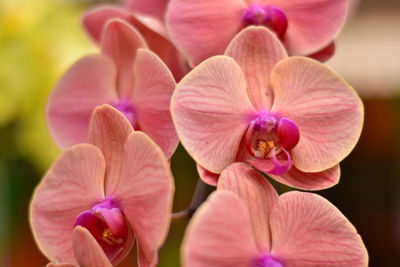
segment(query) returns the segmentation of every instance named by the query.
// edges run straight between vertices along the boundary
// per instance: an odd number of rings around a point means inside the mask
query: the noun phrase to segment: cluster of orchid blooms
[[[328,188],[338,183],[340,174],[339,162],[351,152],[360,135],[363,122],[363,105],[355,91],[339,76],[321,63],[334,54],[334,39],[345,22],[347,0],[129,0],[122,6],[101,6],[87,12],[82,19],[87,34],[100,46],[100,52],[80,59],[65,73],[50,96],[47,113],[50,132],[64,152],[49,170],[34,192],[30,209],[30,222],[38,247],[50,261],[49,266],[113,266],[123,260],[136,240],[139,266],[157,266],[157,253],[166,238],[171,220],[174,184],[169,161],[180,142],[196,162],[201,181],[217,188],[195,213],[187,228],[181,251],[183,266],[233,266],[256,267],[311,266],[367,266],[368,255],[360,236],[348,220],[331,203],[314,193],[293,191],[279,195],[262,173],[283,184],[303,190],[318,190]]]

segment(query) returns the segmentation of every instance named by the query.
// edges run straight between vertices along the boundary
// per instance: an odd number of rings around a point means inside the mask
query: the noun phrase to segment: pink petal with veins
[[[273,98],[273,93],[270,87],[270,77],[271,71],[275,64],[288,56],[285,49],[275,35],[264,27],[250,27],[237,34],[225,51],[225,55],[233,58],[240,66],[245,76],[247,87],[247,92],[252,103],[256,110],[260,110],[271,109]]]
[[[335,54],[336,46],[334,41],[333,40],[330,44],[318,51],[312,54],[306,56],[312,58],[322,63],[326,62],[327,61]]]
[[[267,174],[277,181],[292,187],[305,190],[320,190],[324,189],[329,188],[335,185],[339,182],[340,174],[340,169],[339,165],[335,165],[335,166],[320,172],[313,172],[315,173],[307,172],[303,172],[299,170],[293,165],[286,173],[279,175]]]
[[[339,0],[335,1],[327,0],[262,0],[263,3],[281,8],[286,16],[288,21],[288,26],[284,37],[283,42],[290,55],[307,55],[316,52],[326,46],[337,36],[345,21],[346,16],[347,4],[347,0]]]
[[[247,164],[241,163],[234,163],[223,171],[218,182],[218,190],[228,190],[233,192],[238,196],[249,212],[254,239],[260,251],[269,251],[271,247],[271,236],[269,226],[270,209],[278,202],[278,195],[270,183],[258,172]]]
[[[176,81],[179,82],[184,76],[187,73],[189,68],[187,66],[185,60],[172,43],[165,37],[139,23],[134,24],[141,33],[146,40],[149,46],[150,50],[157,54],[165,63],[171,71]]]
[[[319,172],[334,166],[346,157],[354,147],[359,138],[363,122],[363,105],[355,91],[340,77],[322,64],[308,58],[292,57],[279,62],[272,71],[271,82],[275,97],[272,111],[282,114],[295,122],[300,130],[300,139],[298,144],[291,150],[294,164],[296,168],[304,172]]]
[[[73,230],[73,239],[74,253],[78,262],[80,267],[94,267],[92,266],[101,267],[111,267],[113,266],[110,262],[100,246],[95,239],[89,232],[88,229],[78,226]]]
[[[63,153],[61,157],[55,162],[36,189],[33,196],[30,208],[30,221],[34,237],[40,249],[50,260],[58,262],[76,263],[75,257],[73,253],[72,235],[71,232],[77,217],[83,210],[89,210],[98,201],[104,197],[104,186],[105,162],[100,150],[95,146],[87,144],[80,144],[72,147]]]
[[[145,0],[147,1],[139,0],[125,0],[127,9],[131,10],[132,12],[142,14],[153,17],[157,19],[161,22],[164,22],[164,17],[167,7],[168,2],[169,4],[169,0]]]
[[[289,192],[280,196],[277,204],[271,212],[270,219],[272,238],[272,248],[271,253],[276,257],[284,260],[285,266],[329,266],[333,265],[342,266],[367,266],[368,262],[368,255],[365,247],[355,228],[340,211],[327,200],[315,194],[300,192]]]
[[[157,252],[166,237],[168,231],[172,209],[172,198],[174,190],[174,184],[172,175],[169,168],[169,164],[162,151],[148,136],[141,132],[134,132],[129,137],[125,145],[125,154],[120,181],[114,197],[118,201],[134,232],[138,241],[139,251],[138,249],[140,266],[154,266],[157,262]]]
[[[178,146],[179,141],[171,118],[170,109],[170,104],[172,95],[175,88],[175,82],[171,73],[165,64],[153,53],[147,50],[141,49],[138,52],[136,61],[134,67],[134,71],[136,79],[133,95],[131,100],[134,104],[136,111],[136,117],[139,129],[149,135],[151,139],[160,146],[167,158],[170,158]]]
[[[245,82],[243,73],[238,64],[231,58],[224,56],[217,56],[206,60],[193,71],[183,78],[176,88],[171,101],[171,113],[179,137],[184,147],[196,162],[211,172],[218,173],[235,160],[241,140],[248,126],[247,116],[254,111],[247,95]]]
[[[121,172],[123,158],[124,156],[124,145],[129,135],[134,131],[131,125],[128,121],[119,111],[108,105],[103,105],[96,108],[93,114],[90,124],[88,142],[100,148],[106,161],[107,169],[106,167],[105,190],[106,195],[112,195],[115,191],[115,189],[118,184]]]
[[[116,102],[118,98],[115,87],[116,75],[115,67],[112,61],[107,57],[100,55],[90,55],[79,60],[65,73],[56,86],[49,99],[47,110],[47,119],[49,128],[52,135],[56,142],[61,148],[65,148],[74,144],[86,141],[87,140],[89,124],[93,109],[98,105],[105,103]]]
[[[107,22],[102,37],[102,53],[111,57],[114,61],[117,67],[117,87],[120,98],[125,99],[129,99],[131,95],[134,79],[132,71],[134,62],[136,58],[137,49],[142,48],[147,48],[147,44],[139,32],[125,21],[118,19],[112,19]]]
[[[184,60],[174,46],[168,39],[163,25],[159,25],[159,22],[155,23],[149,19],[149,17],[136,15],[124,9],[117,6],[107,5],[102,5],[85,13],[82,20],[83,25],[90,36],[98,43],[100,42],[104,27],[109,20],[118,18],[127,22],[138,30],[146,41],[150,49],[153,51],[165,62],[172,72],[176,80],[179,81],[187,72]]]
[[[242,27],[240,17],[243,10],[246,6],[241,0],[224,0],[214,1],[194,0],[190,1],[182,0],[172,0],[169,5],[166,16],[167,29],[170,35],[170,37],[183,54],[187,56],[192,66],[199,64],[200,62],[213,55],[222,54],[231,40]]]
[[[214,173],[211,172],[202,167],[198,164],[196,164],[196,168],[199,176],[201,180],[207,184],[212,186],[216,186],[217,185],[220,174]]]
[[[133,16],[129,12],[122,8],[117,6],[107,5],[103,5],[98,7],[97,7],[90,10],[85,13],[82,18],[82,23],[89,36],[93,38],[96,43],[100,43],[101,41],[104,28],[107,22],[112,19],[119,19],[130,22]]]
[[[253,266],[253,263],[260,253],[254,243],[250,221],[249,214],[246,208],[236,195],[226,190],[218,190],[212,194],[204,204],[197,211],[187,227],[184,240],[182,246],[182,255],[183,266],[198,267],[219,267],[242,266]]]

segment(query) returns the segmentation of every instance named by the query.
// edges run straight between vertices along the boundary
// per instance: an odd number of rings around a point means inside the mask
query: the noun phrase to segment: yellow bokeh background
[[[15,134],[17,154],[30,157],[40,171],[45,171],[59,152],[48,132],[46,124],[46,106],[48,97],[52,89],[63,72],[77,59],[85,54],[93,52],[97,49],[85,34],[80,24],[80,18],[87,6],[70,1],[44,0],[1,0],[0,6],[0,127],[17,122]]]

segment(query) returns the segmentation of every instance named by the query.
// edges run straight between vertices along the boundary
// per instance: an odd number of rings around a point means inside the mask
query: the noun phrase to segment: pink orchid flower
[[[243,267],[324,266],[346,266],[350,267],[367,266],[368,262],[368,254],[361,238],[354,227],[340,211],[328,201],[316,194],[292,191],[279,196],[272,186],[260,173],[243,163],[235,163],[222,172],[218,185],[218,189],[200,208],[195,214],[186,231],[183,246],[183,266],[188,267],[222,267],[239,266]]]
[[[87,249],[74,246],[74,243],[90,242],[82,231],[76,229],[81,226],[89,231],[109,260],[114,265],[121,261],[129,252],[136,238],[138,245],[138,258],[139,266],[155,266],[157,262],[157,251],[165,239],[169,225],[174,185],[168,162],[160,148],[144,133],[134,131],[130,123],[119,111],[107,104],[96,109],[92,117],[89,134],[89,144],[79,144],[67,149],[52,166],[34,192],[30,208],[30,222],[35,239],[40,249],[51,261],[75,264],[85,262],[90,266],[90,259],[85,258],[86,253],[101,254],[98,248]],[[103,259],[97,259],[105,264]]]
[[[274,31],[284,44],[290,55],[307,55],[316,53],[322,49],[325,56],[333,52],[331,43],[342,27],[345,21],[347,0],[215,0],[171,0],[166,15],[167,28],[171,38],[184,55],[188,57],[192,65],[196,65],[207,58],[218,54],[222,54],[233,37],[242,29],[250,25],[262,25]]]
[[[325,66],[309,58],[297,57],[288,57],[282,45],[272,32],[263,27],[251,27],[244,30],[234,38],[223,56],[217,56],[207,59],[181,80],[177,86],[171,100],[171,113],[179,137],[184,147],[200,166],[217,175],[230,164],[236,161],[247,162],[281,182],[297,188],[315,190],[329,187],[337,183],[340,175],[339,162],[348,155],[355,145],[360,135],[363,121],[363,108],[361,100],[353,89],[341,78]]]
[[[145,49],[147,45],[139,33],[131,26],[121,20],[115,19],[108,22],[105,28],[102,40],[102,54],[86,56],[77,61],[64,75],[56,86],[50,97],[47,110],[49,130],[59,147],[65,148],[77,143],[87,141],[90,118],[95,107],[102,104],[110,104],[123,113],[135,129],[145,132],[162,148],[167,158],[171,157],[177,146],[179,141],[172,122],[169,109],[171,96],[175,87],[175,81],[165,64],[153,53]]]
[[[164,19],[161,19],[161,15],[163,5],[155,9],[151,5],[151,9],[155,11],[154,13],[146,13],[151,11],[144,4],[150,1],[139,1],[131,1],[131,3],[126,3],[132,10],[128,10],[118,6],[110,5],[102,5],[90,10],[84,14],[82,21],[84,27],[91,38],[97,43],[101,43],[102,35],[104,28],[110,19],[120,19],[135,27],[142,35],[146,41],[150,49],[158,55],[166,64],[172,72],[176,80],[178,81],[186,74],[187,70],[184,60],[173,44],[169,41],[166,29],[165,30]],[[148,3],[153,5],[155,1]],[[137,7],[138,11],[132,9]]]

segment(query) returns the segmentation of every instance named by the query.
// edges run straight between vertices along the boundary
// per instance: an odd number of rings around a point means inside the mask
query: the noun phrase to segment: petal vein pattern
[[[292,151],[294,164],[299,170],[307,172],[318,172],[332,167],[337,164],[350,153],[360,136],[363,122],[363,105],[357,94],[343,79],[326,67],[310,59],[298,57],[292,57],[278,63],[272,71],[271,78],[272,87],[274,91],[275,98],[272,111],[284,114],[295,121],[300,131],[300,141]]]
[[[240,163],[234,163],[222,172],[218,184],[218,188],[200,208],[192,220],[186,232],[182,250],[184,266],[234,266],[240,261],[240,266],[257,267],[309,266],[332,266],[359,267],[368,265],[368,254],[364,245],[354,226],[330,202],[316,194],[292,191],[278,196],[271,184],[260,174],[246,164]],[[242,236],[243,232],[249,230],[253,233]],[[252,241],[256,241],[256,250]],[[240,237],[242,241],[235,240]]]
[[[362,241],[355,228],[339,210],[328,201],[320,196],[311,193],[295,192],[289,192],[280,196],[278,203],[271,212],[270,223],[273,243],[271,252],[285,259],[288,266],[322,266],[334,264],[342,266],[367,266],[368,261],[368,257],[366,249]]]
[[[174,181],[167,161],[162,151],[148,136],[141,132],[136,132],[130,135],[125,145],[125,155],[120,179],[115,197],[121,205],[121,207],[132,227],[138,241],[138,260],[143,262],[142,266],[155,266],[157,262],[157,251],[166,238],[168,231],[172,209],[172,203],[174,188]]]
[[[174,123],[177,129],[178,134],[184,146],[190,155],[203,166],[210,171],[218,173],[235,159],[239,145],[243,135],[247,128],[249,114],[254,112],[246,92],[246,84],[241,69],[230,57],[218,56],[207,60],[186,76],[178,85],[172,98],[171,107],[171,111]]]

